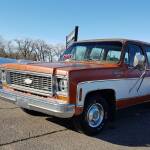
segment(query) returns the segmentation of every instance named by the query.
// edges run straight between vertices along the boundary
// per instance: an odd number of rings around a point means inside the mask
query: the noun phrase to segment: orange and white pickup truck
[[[77,118],[75,124],[78,124],[87,135],[95,134],[102,130],[108,120],[114,116],[117,110],[134,105],[150,101],[150,73],[149,69],[150,65],[150,44],[144,42],[122,39],[103,39],[101,40],[91,40],[74,42],[70,47],[66,49],[61,57],[60,62],[54,63],[38,63],[40,62],[24,64],[5,64],[0,66],[0,76],[1,80],[0,87],[0,99],[9,101],[21,107],[29,113],[35,111],[62,118],[70,118],[72,117]]]

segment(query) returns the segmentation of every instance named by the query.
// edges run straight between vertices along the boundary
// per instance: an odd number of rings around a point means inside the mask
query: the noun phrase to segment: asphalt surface
[[[101,133],[94,137],[90,137],[79,133],[75,131],[72,125],[71,120],[65,119],[60,119],[51,117],[44,115],[36,116],[32,116],[24,112],[16,106],[0,100],[0,150],[31,150],[29,149],[36,150],[80,150],[84,149],[89,150],[129,150],[127,149],[135,150],[133,149],[140,150],[146,150],[150,149],[150,104],[145,105],[141,105],[127,109],[122,110],[118,112],[117,117],[115,122],[108,125]]]

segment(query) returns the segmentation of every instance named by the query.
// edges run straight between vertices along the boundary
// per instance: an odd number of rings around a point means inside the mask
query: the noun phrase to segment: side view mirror
[[[144,70],[145,66],[145,56],[144,55],[138,54],[139,55],[135,55],[134,60],[133,66],[137,68],[137,69]]]

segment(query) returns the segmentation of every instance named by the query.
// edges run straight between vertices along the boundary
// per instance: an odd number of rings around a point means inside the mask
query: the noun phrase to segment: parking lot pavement
[[[21,109],[14,105],[6,102],[0,101],[0,150],[24,150],[31,149],[42,150],[40,149],[47,150],[55,149],[70,150],[79,150],[77,149],[96,150],[98,149],[103,150],[125,150],[129,149],[134,150],[134,149],[139,150],[146,150],[150,149],[150,104],[149,106],[145,104],[119,111],[117,115],[116,122],[112,123],[98,135],[94,137],[90,137],[83,134],[78,133],[74,130],[70,120],[66,119],[62,119],[54,118],[44,115],[38,116],[32,116],[25,113]]]

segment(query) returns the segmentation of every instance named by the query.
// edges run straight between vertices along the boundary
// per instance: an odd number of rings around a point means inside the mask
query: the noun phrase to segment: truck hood
[[[94,69],[103,68],[114,68],[118,67],[118,64],[102,64],[90,62],[58,62],[54,63],[36,63],[20,64],[5,64],[1,66],[4,67],[7,69],[17,70],[28,71],[43,73],[47,73],[54,74],[54,73],[59,74],[65,74],[71,71],[80,70]]]

